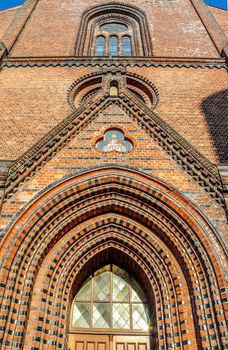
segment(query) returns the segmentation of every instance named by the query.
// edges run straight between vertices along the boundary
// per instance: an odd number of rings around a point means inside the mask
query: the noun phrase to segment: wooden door
[[[118,335],[113,337],[113,350],[153,350],[151,349],[150,348],[150,336],[145,335],[139,336],[130,335],[118,336]]]
[[[107,335],[97,335],[77,334],[70,334],[68,340],[68,349],[71,350],[110,350],[109,345],[109,336]]]

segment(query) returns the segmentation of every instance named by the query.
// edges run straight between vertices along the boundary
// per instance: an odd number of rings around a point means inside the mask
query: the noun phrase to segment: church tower
[[[0,297],[0,348],[6,350],[22,349],[27,350],[221,350],[228,345],[225,315],[227,300],[227,259],[226,250],[228,183],[228,115],[227,72],[228,44],[226,36],[205,4],[200,0],[151,0],[147,1],[125,0],[27,0],[22,6],[0,13],[0,102],[1,110],[0,187],[1,216],[0,221],[1,248]],[[220,18],[224,24],[227,14],[224,10]]]

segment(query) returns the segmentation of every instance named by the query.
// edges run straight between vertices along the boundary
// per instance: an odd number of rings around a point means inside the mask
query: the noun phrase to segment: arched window
[[[110,91],[109,89],[110,96],[118,96],[119,91],[118,86],[118,82],[116,81],[111,81],[110,86]]]
[[[132,276],[122,269],[112,264],[104,267],[93,274],[83,285],[76,295],[73,302],[72,309],[72,317],[71,324],[72,328],[87,329],[126,330],[132,330],[130,332],[149,331],[150,325],[148,308],[148,304],[144,293],[140,286]]]
[[[96,40],[96,56],[104,56],[105,50],[104,52],[105,48],[105,38],[102,36],[98,36]]]
[[[122,39],[122,55],[125,56],[131,56],[132,54],[131,39],[129,36],[123,36]]]
[[[135,6],[109,2],[101,5],[95,6],[84,12],[79,27],[75,48],[75,56],[88,56],[101,55],[101,51],[105,57],[111,54],[114,56],[118,55],[119,56],[124,55],[128,56],[132,55],[137,56],[152,56],[152,44],[150,34],[150,28],[145,13],[139,8]],[[105,40],[104,50],[96,51],[97,37],[103,36]],[[112,35],[117,38],[111,40],[112,48],[108,46]],[[122,43],[124,43],[124,49],[122,49]],[[126,35],[126,39],[122,38]],[[118,45],[115,44],[117,40]]]
[[[131,23],[126,23],[126,24],[108,20],[110,21],[106,23],[103,20],[102,24],[98,23],[95,28],[94,35],[96,37],[95,56],[131,56],[134,52],[132,45],[134,36],[134,32]]]
[[[109,43],[109,55],[113,56],[117,56],[118,54],[118,38],[115,36],[110,36]]]

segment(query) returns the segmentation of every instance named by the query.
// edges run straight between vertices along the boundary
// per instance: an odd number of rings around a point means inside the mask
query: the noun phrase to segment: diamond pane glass
[[[113,306],[113,328],[117,329],[130,329],[130,309],[129,304],[120,304],[114,303]]]
[[[109,328],[110,326],[110,307],[109,303],[94,303],[93,306],[93,327],[96,328]]]
[[[130,289],[128,273],[127,273],[123,270],[115,266],[113,266],[113,300],[116,301],[129,301],[130,295]]]
[[[72,327],[85,328],[89,328],[90,326],[90,303],[80,303],[78,302],[74,304],[73,309]]]
[[[77,294],[75,298],[75,300],[82,301],[82,300],[85,301],[90,301],[91,297],[91,290],[92,284],[92,280],[91,278],[85,282]]]
[[[131,299],[132,301],[141,302],[146,302],[146,298],[145,295],[140,286],[136,281],[137,280],[132,279],[132,292]]]
[[[108,271],[111,271],[111,266],[109,265],[107,265],[98,270],[94,273],[94,276],[96,276]]]
[[[149,329],[149,323],[148,310],[147,305],[143,304],[133,304],[132,307],[132,313],[133,329],[144,330],[146,330],[145,331]]]
[[[99,301],[109,301],[110,299],[110,285],[111,273],[108,271],[94,277],[94,300]]]
[[[114,265],[107,265],[95,272],[83,285],[76,296],[72,308],[73,308],[71,326],[77,328],[87,328],[114,329],[132,329],[138,331],[148,331],[150,325],[150,321],[147,301],[144,293],[140,285],[124,270]]]

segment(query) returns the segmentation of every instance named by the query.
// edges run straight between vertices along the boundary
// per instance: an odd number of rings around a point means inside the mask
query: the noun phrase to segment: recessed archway
[[[79,56],[87,55],[91,55],[91,49],[94,45],[94,31],[97,24],[102,24],[107,23],[111,20],[116,21],[121,21],[121,23],[131,26],[134,33],[134,38],[136,54],[139,56],[152,56],[152,41],[150,36],[150,32],[146,15],[142,10],[135,6],[123,4],[123,3],[114,2],[109,4],[104,4],[97,6],[92,7],[88,10],[83,13],[82,18],[80,25],[75,47],[75,54]]]
[[[3,308],[8,313],[5,322],[5,329],[12,329],[11,333],[5,332],[1,338],[6,349],[15,346],[29,349],[30,339],[35,339],[38,350],[42,344],[43,349],[63,348],[68,328],[68,313],[73,296],[73,288],[76,282],[82,280],[84,267],[93,265],[106,252],[113,252],[124,260],[127,255],[130,259],[126,265],[130,269],[130,261],[143,270],[153,291],[159,347],[168,348],[174,343],[177,349],[182,349],[185,344],[189,344],[189,349],[200,347],[204,338],[210,336],[217,347],[223,344],[222,335],[225,325],[224,312],[222,304],[211,300],[221,301],[223,291],[218,288],[217,279],[224,279],[225,261],[219,237],[198,209],[174,188],[158,179],[146,175],[131,169],[111,167],[97,169],[69,177],[43,192],[25,208],[8,229],[3,245],[6,246],[1,278],[2,286],[10,284],[12,289],[4,291],[2,302]],[[24,322],[28,334],[20,333],[20,322]],[[14,242],[14,249],[12,252],[9,242]],[[212,260],[218,261],[215,267]],[[204,325],[202,329],[200,319]]]

